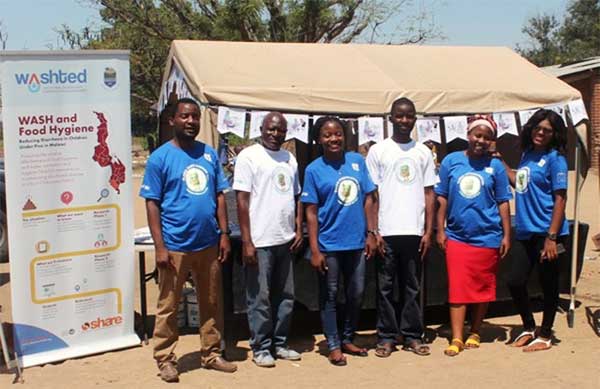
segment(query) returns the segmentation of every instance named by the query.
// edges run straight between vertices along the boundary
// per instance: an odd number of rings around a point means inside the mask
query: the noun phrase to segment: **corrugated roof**
[[[596,56],[598,57],[593,57],[580,61],[572,63],[568,63],[543,67],[542,69],[553,76],[560,77],[577,73],[597,68],[600,68],[600,56]]]

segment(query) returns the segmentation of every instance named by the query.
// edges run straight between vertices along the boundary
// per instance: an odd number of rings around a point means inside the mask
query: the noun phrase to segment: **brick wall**
[[[592,161],[592,167],[599,168],[600,156],[600,74],[597,70],[590,79],[591,89],[591,97],[588,109],[588,114],[590,117],[592,127],[591,142],[591,150],[590,150]]]

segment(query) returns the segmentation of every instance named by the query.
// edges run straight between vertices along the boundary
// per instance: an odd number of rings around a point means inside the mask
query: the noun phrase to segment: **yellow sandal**
[[[448,356],[453,357],[457,355],[464,349],[465,345],[461,339],[455,338],[453,338],[449,346],[444,350],[444,354]]]
[[[480,347],[480,342],[481,340],[479,335],[475,333],[471,333],[465,343],[465,348],[468,349],[475,349]]]

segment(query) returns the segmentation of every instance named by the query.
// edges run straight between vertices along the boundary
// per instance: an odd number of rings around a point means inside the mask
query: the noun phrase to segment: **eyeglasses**
[[[544,134],[552,134],[554,130],[551,128],[543,127],[539,126],[535,126],[533,130],[535,132],[543,131]]]

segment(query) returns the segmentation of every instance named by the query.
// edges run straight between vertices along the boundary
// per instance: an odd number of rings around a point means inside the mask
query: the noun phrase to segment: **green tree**
[[[378,0],[89,0],[93,6],[98,6],[102,24],[100,28],[87,27],[82,31],[75,31],[65,24],[57,31],[64,45],[71,48],[112,49],[131,49],[131,73],[134,113],[146,114],[150,105],[158,100],[162,75],[171,41],[175,39],[191,39],[253,41],[347,43],[355,41],[402,44],[407,43],[419,43],[439,35],[427,12],[421,12],[415,15],[402,15],[403,29],[386,33],[386,25],[411,5],[413,0],[382,1]]]
[[[559,21],[555,16],[546,14],[533,17],[527,21],[522,30],[530,39],[529,47],[517,46],[517,51],[532,62],[539,66],[545,66],[565,62],[576,61],[591,57],[600,55],[600,0],[572,0],[569,5],[563,21]]]

